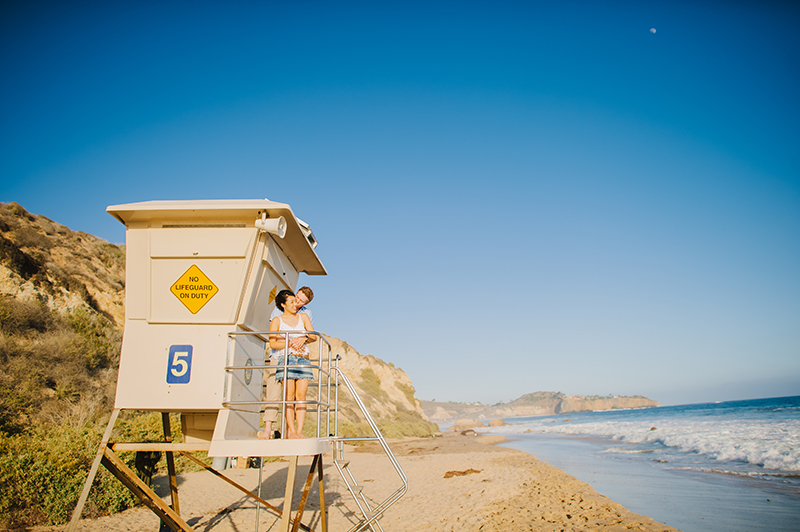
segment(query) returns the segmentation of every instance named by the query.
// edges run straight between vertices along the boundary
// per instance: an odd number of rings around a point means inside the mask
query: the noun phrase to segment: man
[[[295,296],[300,307],[298,309],[298,313],[306,313],[313,326],[313,316],[311,310],[306,307],[314,299],[314,294],[311,288],[307,286],[304,286],[297,290]],[[273,310],[270,317],[270,321],[275,318],[283,314],[283,311],[276,307]],[[313,341],[313,338],[309,339]]]
[[[265,400],[269,402],[266,406],[263,416],[265,427],[265,431],[259,431],[257,435],[259,439],[269,439],[273,437],[281,437],[278,431],[272,432],[272,426],[276,421],[278,416],[279,406],[275,401],[282,401],[282,386],[275,381],[276,369],[269,369],[264,372],[263,384],[266,388],[266,393]],[[306,306],[315,298],[312,289],[306,285],[297,290],[295,297],[299,305],[298,313],[305,313],[313,325],[313,316],[311,311]],[[270,322],[277,317],[283,315],[284,311],[276,306],[273,310],[270,317]],[[309,343],[316,340],[316,336],[310,335],[307,342]],[[273,365],[277,362],[268,357],[267,362],[269,365]]]

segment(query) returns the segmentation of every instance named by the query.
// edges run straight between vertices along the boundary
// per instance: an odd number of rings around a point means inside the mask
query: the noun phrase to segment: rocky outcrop
[[[452,431],[458,432],[477,427],[483,427],[484,425],[482,422],[474,420],[468,419],[461,419],[456,422],[450,429]]]

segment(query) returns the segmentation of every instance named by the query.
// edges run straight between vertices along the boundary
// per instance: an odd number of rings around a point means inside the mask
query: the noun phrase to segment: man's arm
[[[313,328],[313,315],[311,310],[306,306],[305,306],[298,312],[303,313],[305,313],[308,317],[310,321],[312,328],[311,330],[315,330]]]
[[[306,330],[313,330],[313,324],[311,316],[304,312],[299,314]],[[306,343],[311,343],[317,340],[317,335],[306,335],[307,340]]]

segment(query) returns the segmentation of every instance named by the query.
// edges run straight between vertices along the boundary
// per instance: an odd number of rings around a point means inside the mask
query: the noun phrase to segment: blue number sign
[[[192,345],[172,345],[169,349],[168,366],[167,371],[166,382],[170,384],[182,384],[189,383],[191,375],[191,371],[193,347]]]

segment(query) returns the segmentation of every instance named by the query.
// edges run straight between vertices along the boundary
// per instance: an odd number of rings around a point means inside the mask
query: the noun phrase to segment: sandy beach
[[[633,513],[597,492],[590,486],[524,452],[495,446],[503,437],[445,434],[434,438],[397,440],[389,443],[409,479],[408,492],[386,512],[380,523],[386,531],[580,531],[594,530],[613,531],[673,531],[677,529],[656,522],[648,517]],[[254,530],[256,522],[255,502],[209,472],[194,472],[179,477],[181,515],[195,530],[220,532]],[[353,473],[370,499],[379,503],[401,485],[401,481],[377,446],[347,447],[346,455]],[[358,520],[357,509],[330,457],[326,454],[324,464],[329,531],[349,530]],[[152,531],[158,529],[158,518],[146,508],[137,508],[109,517],[82,520],[78,529],[82,531]],[[262,475],[262,498],[281,508],[288,462],[265,463]],[[257,489],[258,469],[228,469],[224,474],[249,489]],[[320,529],[319,495],[313,488],[303,521],[314,530]],[[279,530],[280,518],[261,507],[259,515],[259,531]],[[301,458],[298,473],[296,502],[312,458]],[[169,499],[162,476],[158,480],[157,492]],[[65,527],[35,527],[38,532],[60,530]]]

